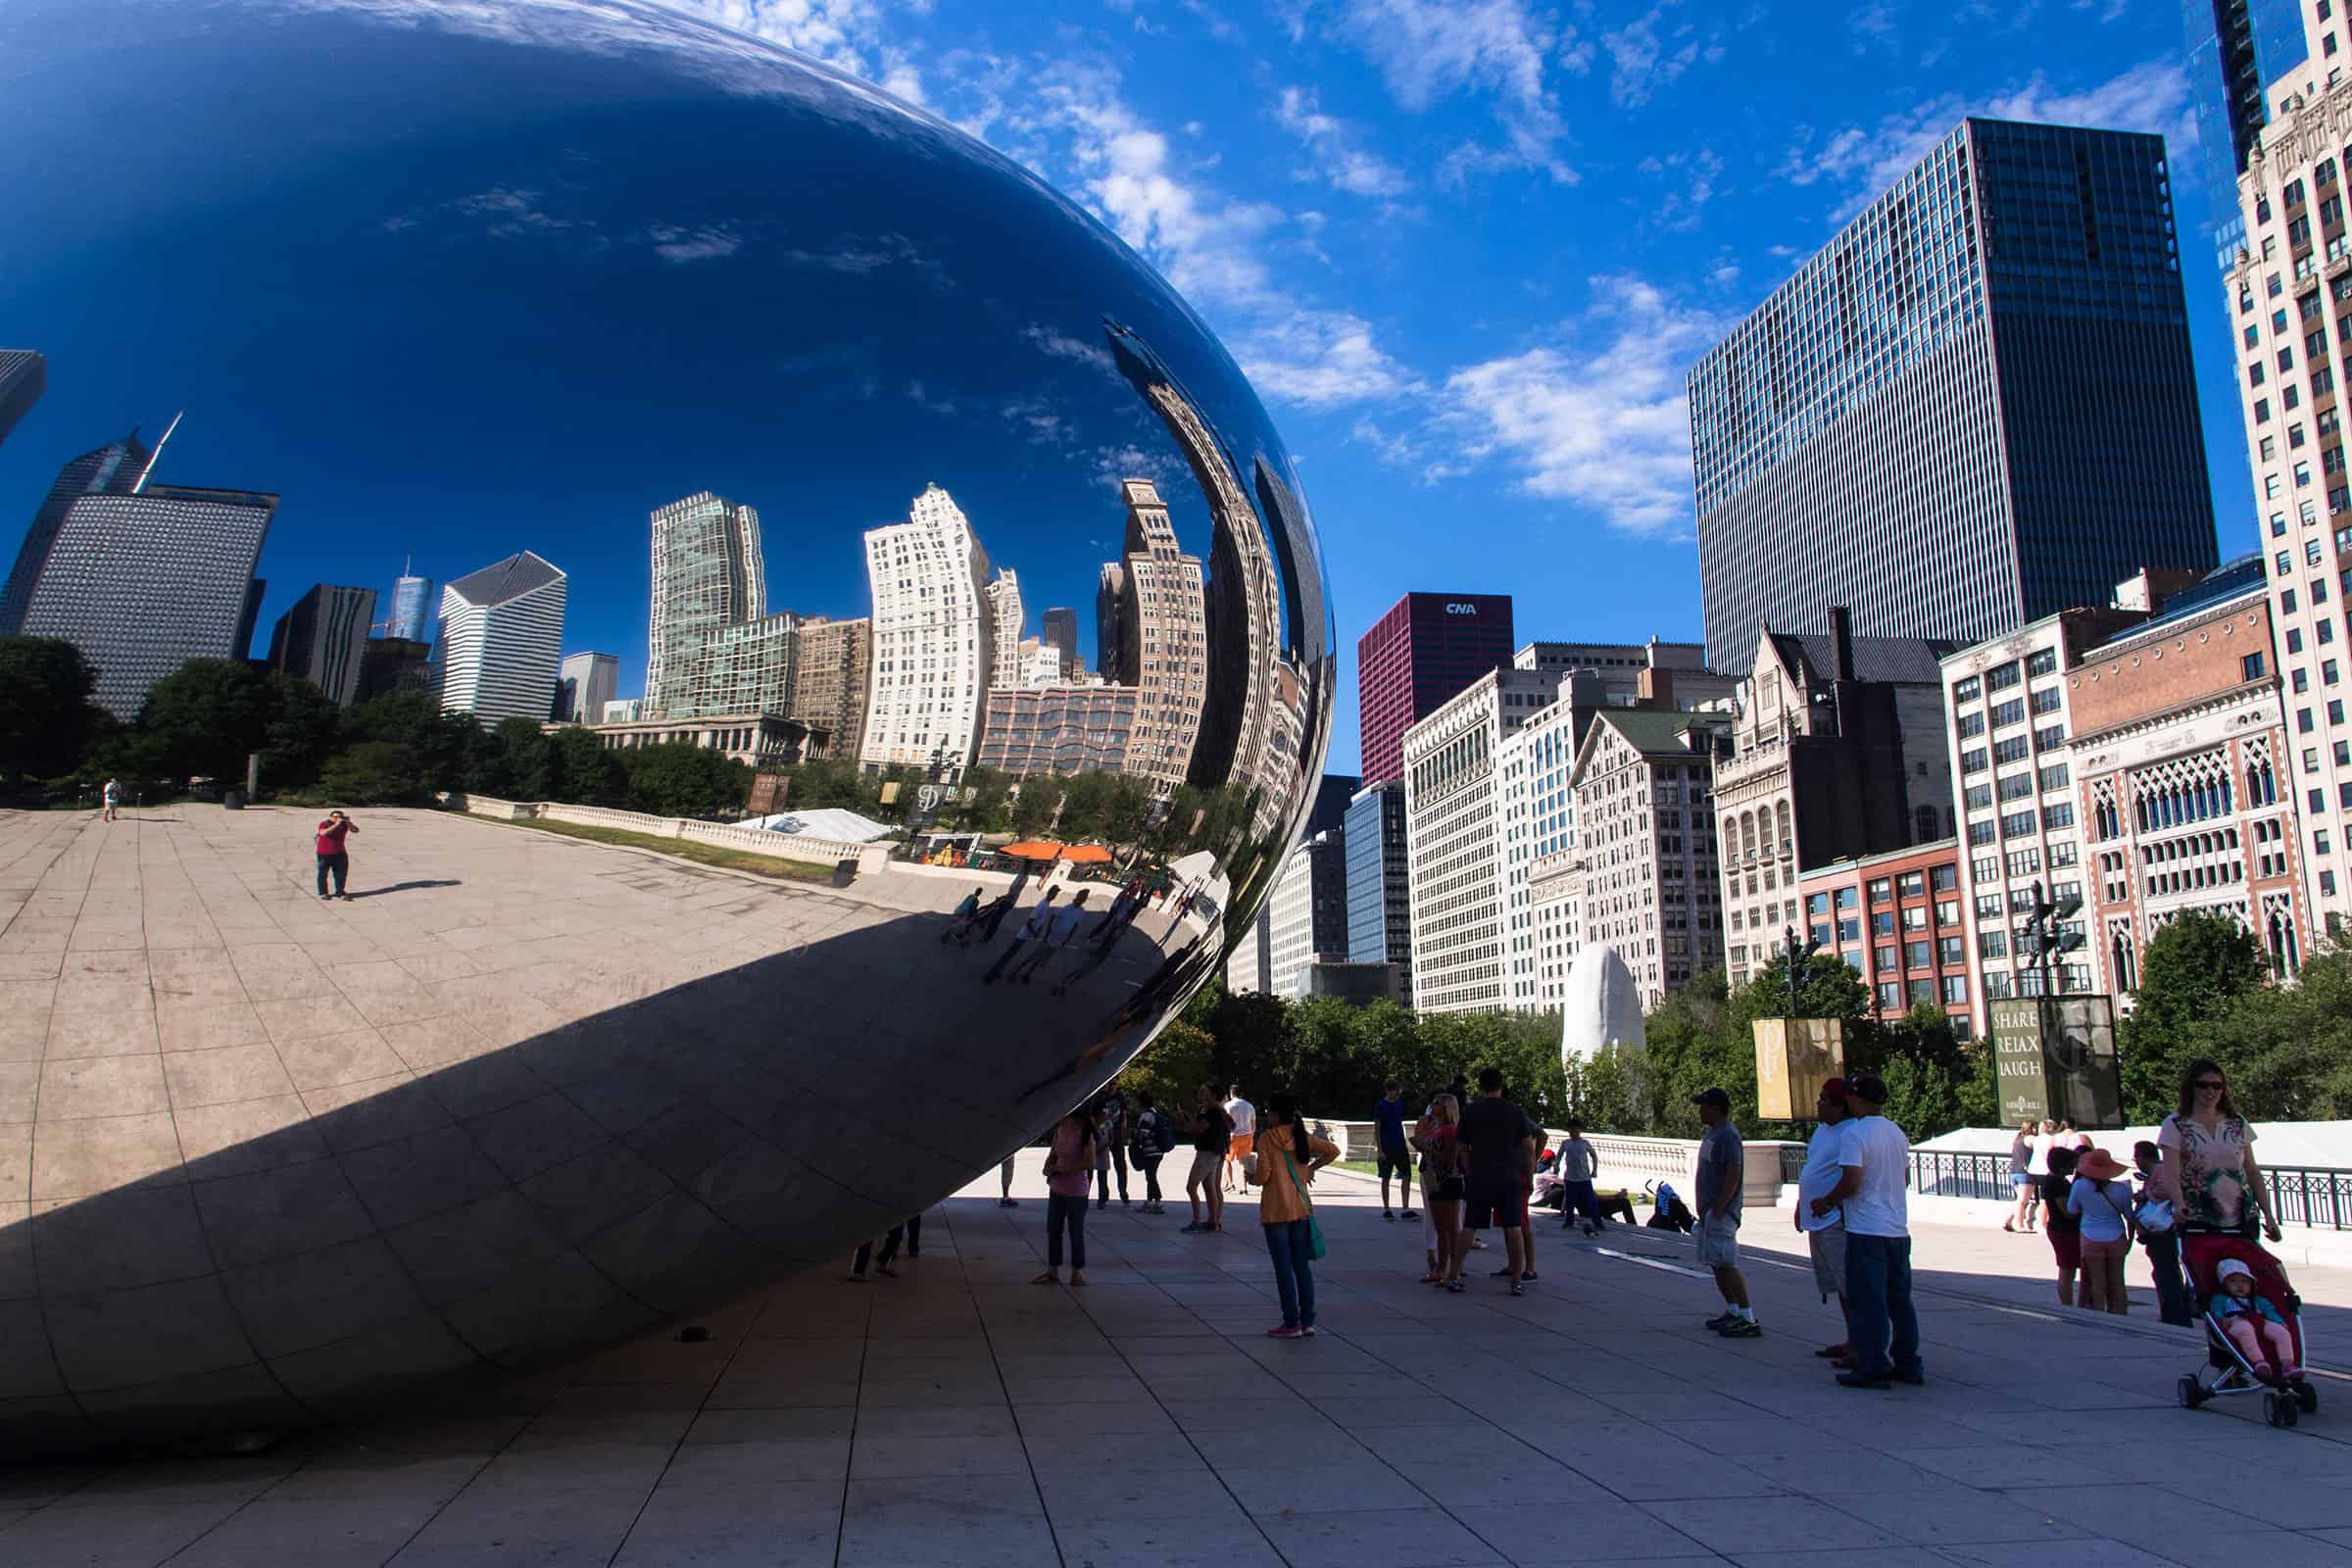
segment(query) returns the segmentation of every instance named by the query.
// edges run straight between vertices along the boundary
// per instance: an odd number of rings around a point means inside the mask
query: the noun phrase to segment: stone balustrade
[[[611,828],[649,835],[705,843],[751,853],[828,866],[854,859],[860,875],[877,874],[890,867],[890,846],[887,842],[858,844],[769,831],[758,828],[668,817],[615,808],[552,802],[514,802],[474,794],[451,792],[440,797],[447,806],[472,814],[505,820],[539,819]]]
[[[1666,1181],[1689,1202],[1697,1160],[1697,1140],[1587,1133],[1587,1142],[1593,1147],[1598,1164],[1597,1184],[1603,1191],[1623,1188],[1639,1196],[1646,1184]],[[1777,1207],[1782,1184],[1782,1141],[1747,1139],[1743,1147],[1742,1200],[1745,1207]],[[1362,1152],[1352,1157],[1371,1160],[1376,1151],[1375,1125],[1368,1121],[1333,1123],[1333,1137],[1345,1149]],[[1563,1130],[1545,1129],[1552,1148],[1566,1138]]]

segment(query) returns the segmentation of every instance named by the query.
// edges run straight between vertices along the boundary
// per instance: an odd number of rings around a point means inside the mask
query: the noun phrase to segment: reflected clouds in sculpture
[[[48,355],[50,393],[0,450],[0,505],[28,517],[62,465],[159,412],[190,411],[155,477],[279,497],[260,564],[276,608],[313,581],[377,583],[412,550],[446,580],[528,550],[566,573],[569,650],[616,645],[669,716],[766,710],[790,750],[947,781],[973,763],[1044,780],[1081,768],[1125,781],[1117,858],[1163,873],[1175,891],[1072,971],[1070,990],[978,985],[984,960],[937,938],[973,877],[872,867],[847,890],[740,890],[755,941],[669,972],[654,951],[602,990],[531,988],[542,1028],[474,1031],[362,1093],[295,1081],[248,1135],[161,1162],[107,1149],[110,1116],[37,1117],[31,1142],[0,1143],[24,1202],[0,1215],[0,1436],[35,1443],[293,1423],[483,1362],[514,1367],[620,1335],[839,1251],[979,1172],[1114,1073],[1210,972],[1258,904],[1321,769],[1332,693],[1331,626],[1314,529],[1289,456],[1231,359],[1179,298],[1100,224],[1008,160],[870,87],[741,36],[634,5],[19,1],[0,14],[13,129],[0,144],[0,342]],[[688,875],[631,860],[613,874],[613,903],[678,907]],[[43,1138],[83,1140],[114,1178],[58,1188],[29,1151]],[[988,882],[1019,896],[1000,950],[1054,871]],[[517,1119],[546,1127],[543,1156],[512,1154]],[[473,993],[496,1013],[497,949]]]

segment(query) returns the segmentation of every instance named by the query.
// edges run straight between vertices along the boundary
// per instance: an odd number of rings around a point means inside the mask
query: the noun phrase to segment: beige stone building
[[[1730,752],[1732,720],[1729,714],[1604,709],[1586,735],[1571,781],[1585,868],[1582,906],[1583,942],[1612,945],[1625,961],[1647,1007],[1699,971],[1723,962],[1724,936],[1713,788],[1714,766]]]

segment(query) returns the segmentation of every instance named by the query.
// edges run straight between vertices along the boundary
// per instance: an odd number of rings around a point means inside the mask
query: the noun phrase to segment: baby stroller
[[[2179,1378],[2178,1396],[2183,1408],[2194,1409],[2216,1396],[2261,1392],[2266,1422],[2274,1427],[2292,1428],[2300,1415],[2317,1411],[2318,1393],[2300,1373],[2289,1381],[2276,1381],[2260,1376],[2224,1330],[2222,1315],[2213,1308],[2222,1292],[2221,1270],[2226,1261],[2237,1260],[2253,1275],[2255,1295],[2276,1308],[2292,1343],[2296,1367],[2305,1366],[2309,1348],[2300,1315],[2300,1301],[2277,1260],[2258,1245],[2253,1226],[2233,1230],[2186,1223],[2180,1229],[2182,1259],[2194,1309],[2198,1312],[2207,1344],[2206,1363]]]
[[[1670,1185],[1662,1181],[1643,1184],[1652,1200],[1654,1212],[1645,1223],[1647,1228],[1658,1228],[1690,1235],[1695,1228],[1695,1217]]]

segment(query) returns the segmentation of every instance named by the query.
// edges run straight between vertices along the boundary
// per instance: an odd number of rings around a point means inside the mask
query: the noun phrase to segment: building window
[[[2241,678],[2250,681],[2265,678],[2265,656],[2259,652],[2241,658]]]

